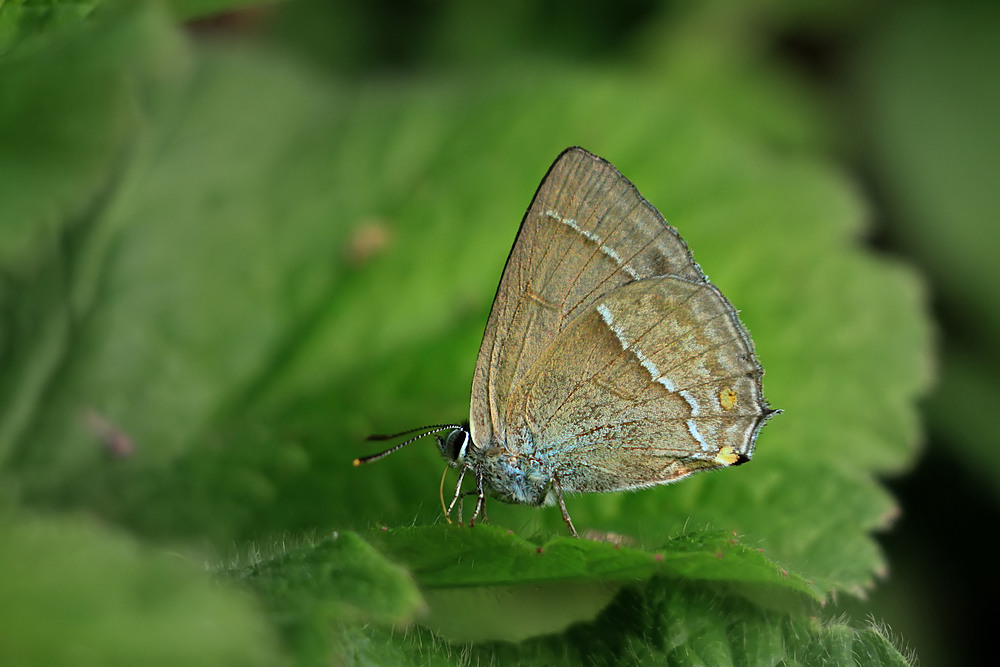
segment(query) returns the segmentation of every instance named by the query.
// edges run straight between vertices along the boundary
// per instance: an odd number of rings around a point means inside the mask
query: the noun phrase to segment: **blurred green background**
[[[0,9],[0,502],[5,524],[0,599],[32,599],[42,578],[49,596],[79,586],[82,600],[103,599],[107,622],[73,626],[63,644],[106,636],[105,662],[130,656],[112,623],[149,628],[173,610],[198,609],[184,635],[207,664],[281,661],[281,648],[241,590],[198,590],[177,563],[209,566],[256,540],[295,539],[311,531],[436,522],[439,461],[431,443],[415,444],[379,469],[348,469],[366,434],[464,418],[476,348],[506,253],[538,180],[561,149],[578,143],[615,163],[684,235],[704,269],[742,311],[766,367],[765,390],[785,413],[764,429],[754,465],[654,493],[574,501],[588,524],[634,535],[675,534],[687,526],[740,530],[835,598],[830,610],[881,620],[927,664],[986,664],[997,588],[988,527],[998,521],[1000,450],[990,416],[1000,396],[1000,280],[999,276],[1000,8],[993,2],[507,2],[243,2],[179,0],[172,3],[4,2]],[[559,515],[492,505],[491,521],[523,532],[559,530]],[[404,576],[384,565],[403,602],[365,615],[390,623],[414,606]],[[134,636],[166,665],[189,658],[167,635]],[[75,571],[59,553],[90,553],[102,568]],[[36,612],[8,606],[0,615],[12,628]],[[808,544],[800,528],[828,514],[831,520]],[[0,629],[0,655],[18,650]]]

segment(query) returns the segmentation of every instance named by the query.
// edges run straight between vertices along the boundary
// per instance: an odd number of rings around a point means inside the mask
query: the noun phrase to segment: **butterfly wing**
[[[757,433],[770,414],[761,392],[762,371],[754,355],[752,343],[731,305],[712,284],[665,276],[630,283],[600,297],[556,338],[512,392],[505,417],[511,443],[525,457],[557,476],[564,491],[589,492],[629,489],[674,481],[700,469],[731,465],[750,459]]]
[[[569,148],[557,158],[540,185],[526,213],[503,272],[480,349],[473,382],[470,421],[473,440],[477,447],[487,448],[507,440],[508,403],[515,388],[560,334],[601,296],[626,284],[656,276],[675,276],[697,284],[706,280],[680,236],[614,166],[580,148]]]

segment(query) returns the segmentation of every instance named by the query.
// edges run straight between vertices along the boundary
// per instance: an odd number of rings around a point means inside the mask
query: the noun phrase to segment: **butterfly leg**
[[[458,525],[464,525],[462,518],[464,514],[464,497],[477,495],[479,491],[473,490],[464,491],[458,496],[457,501],[458,506],[457,511],[459,517],[458,521]],[[483,520],[486,520],[486,515],[484,510]]]
[[[564,521],[567,525],[573,537],[578,537],[578,534],[572,522],[565,504],[562,493],[562,490],[557,477],[553,477],[552,482],[552,486],[556,496],[562,515]]]
[[[483,479],[481,474],[477,474],[476,480],[477,484],[478,497],[475,511],[472,516],[469,523],[470,527],[474,526],[477,519],[482,512],[485,520],[485,493],[483,483]]]
[[[451,502],[447,507],[445,511],[446,522],[451,523],[451,514],[456,504],[465,494],[461,494],[461,488],[467,468],[462,468],[460,471],[454,496]],[[459,509],[459,522],[461,523],[462,515],[462,509],[460,504]]]
[[[464,497],[476,495],[479,493],[475,490],[470,490],[462,493],[459,499],[458,503],[459,525],[464,525],[461,518],[463,514],[464,510]],[[486,517],[484,512],[484,521]]]

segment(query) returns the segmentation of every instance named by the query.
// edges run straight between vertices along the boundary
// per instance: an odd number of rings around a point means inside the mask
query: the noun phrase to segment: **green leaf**
[[[632,581],[661,573],[693,580],[739,582],[781,588],[818,600],[822,599],[817,590],[795,575],[790,576],[756,550],[740,544],[732,535],[723,533],[693,533],[676,537],[654,552],[639,551],[613,542],[557,537],[539,545],[518,537],[511,531],[485,525],[472,530],[456,526],[436,526],[405,528],[371,533],[375,544],[394,561],[405,563],[423,588],[453,588],[537,583],[542,581],[575,580]]]
[[[6,0],[0,7],[0,56],[5,55],[19,44],[58,30],[65,26],[72,26],[87,18],[99,3],[99,0],[79,0],[72,2],[63,2],[59,0]]]
[[[519,642],[447,643],[423,628],[406,633],[370,632],[355,643],[365,660],[375,663],[426,665],[485,662],[538,664],[731,665],[907,665],[908,661],[877,627],[855,627],[845,622],[827,622],[759,607],[738,596],[676,579],[657,577],[645,585],[625,588],[595,620],[571,626],[564,632]]]
[[[338,533],[317,542],[286,549],[266,557],[258,556],[252,565],[229,569],[226,573],[229,577],[243,581],[260,594],[268,608],[277,627],[300,654],[311,655],[313,660],[327,662],[329,626],[336,623],[370,623],[389,624],[406,622],[422,609],[423,603],[415,584],[406,571],[390,563],[356,535],[349,533]]]
[[[187,21],[211,17],[229,12],[238,12],[242,10],[254,11],[251,8],[258,7],[265,8],[276,3],[273,0],[269,2],[265,0],[169,0],[168,4],[173,12],[178,18]]]
[[[658,575],[715,585],[725,585],[727,590],[769,608],[802,611],[813,608],[824,595],[815,587],[771,562],[758,550],[741,545],[732,534],[694,533],[676,537],[652,553],[616,543],[622,536],[602,536],[606,541],[560,537],[538,544],[522,539],[509,530],[483,524],[472,530],[457,526],[414,527],[374,532],[370,537],[377,548],[394,561],[406,565],[425,592],[430,614],[421,623],[452,639],[520,639],[565,629],[572,621],[591,620],[621,586]]]
[[[110,16],[14,55],[0,63],[6,94],[0,112],[0,170],[6,175],[0,182],[0,263],[3,267],[0,302],[5,327],[0,342],[0,464],[9,459],[39,413],[57,407],[46,401],[46,393],[64,366],[86,355],[78,346],[83,338],[80,323],[89,316],[117,229],[103,214],[121,188],[121,174],[139,136],[146,107],[165,86],[174,92],[186,58],[178,36],[164,24],[162,13],[149,9]]]
[[[230,586],[213,585],[201,562],[190,562],[179,554],[146,548],[130,538],[75,515],[62,518],[9,514],[0,519],[0,598],[4,599],[0,609],[0,652],[6,664],[31,665],[176,665],[181,664],[254,665],[277,664],[279,657],[275,637],[249,595]]]

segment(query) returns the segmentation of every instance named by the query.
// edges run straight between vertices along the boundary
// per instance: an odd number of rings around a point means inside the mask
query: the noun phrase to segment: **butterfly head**
[[[449,466],[459,469],[463,467],[468,449],[471,442],[471,435],[467,428],[463,426],[458,426],[451,430],[446,437],[437,436],[437,443],[442,456]]]

